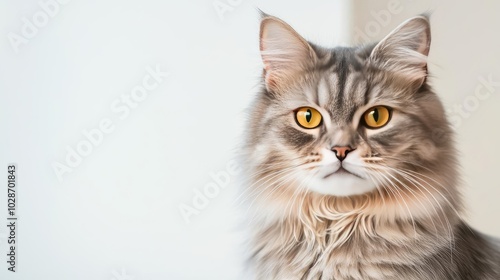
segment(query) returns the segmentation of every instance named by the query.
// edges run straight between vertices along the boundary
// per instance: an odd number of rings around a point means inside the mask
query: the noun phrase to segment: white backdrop
[[[105,280],[206,279],[238,279],[244,266],[241,251],[242,236],[235,199],[237,190],[233,159],[240,141],[245,112],[257,88],[261,67],[258,49],[258,8],[286,20],[308,39],[326,45],[349,42],[355,26],[356,6],[347,1],[254,1],[250,0],[190,1],[74,1],[27,0],[1,2],[0,55],[0,172],[7,172],[8,163],[16,163],[18,168],[17,233],[16,274],[7,270],[6,256],[8,246],[6,180],[0,186],[0,279],[101,279]],[[479,157],[471,159],[480,164],[485,162],[480,157],[488,154],[492,130],[497,131],[498,124],[492,122],[481,134],[482,142],[475,147]],[[493,113],[500,98],[493,96],[476,115]],[[499,167],[498,157],[488,157],[490,166]],[[492,203],[496,199],[483,189],[482,195]],[[179,208],[191,211],[189,216],[183,216]],[[210,198],[202,199],[200,193],[208,191]],[[482,61],[492,66],[494,61]]]

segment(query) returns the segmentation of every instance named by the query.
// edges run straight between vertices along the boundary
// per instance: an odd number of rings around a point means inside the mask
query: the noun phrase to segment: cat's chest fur
[[[292,226],[288,223],[276,224],[258,233],[257,239],[261,246],[254,256],[261,261],[259,266],[269,267],[260,271],[265,271],[266,275],[260,275],[258,279],[334,279],[338,280],[347,279],[355,280],[384,279],[438,279],[425,276],[429,272],[421,268],[425,268],[427,260],[426,256],[440,247],[444,248],[449,247],[450,236],[437,236],[431,233],[419,223],[408,221],[375,226],[371,216],[353,216],[335,221],[325,221],[306,226],[299,221]]]

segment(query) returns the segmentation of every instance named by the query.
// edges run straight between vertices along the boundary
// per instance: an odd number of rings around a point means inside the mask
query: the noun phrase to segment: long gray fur
[[[462,219],[463,204],[459,191],[460,180],[452,132],[441,103],[429,84],[426,61],[430,42],[429,18],[421,16],[408,20],[377,45],[325,49],[305,41],[280,19],[263,14],[261,29],[261,49],[265,66],[262,90],[252,105],[247,130],[247,140],[244,148],[248,181],[245,191],[252,214],[249,219],[252,235],[249,263],[258,279],[398,279],[500,280],[500,242],[471,229]],[[305,175],[319,167],[309,165],[324,160],[318,149],[336,145],[348,145],[364,151],[362,157],[372,169],[365,167],[378,184],[376,190],[358,195],[344,196],[327,195],[311,191]],[[378,131],[367,130],[359,121],[360,110],[371,104],[389,104],[394,110],[394,120],[388,128]],[[293,120],[294,109],[311,105],[324,111],[323,124],[315,130],[303,130]],[[379,168],[369,158],[382,158]],[[286,45],[280,45],[280,39],[287,39]]]

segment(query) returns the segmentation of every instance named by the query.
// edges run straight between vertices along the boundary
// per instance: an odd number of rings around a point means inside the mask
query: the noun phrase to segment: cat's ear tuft
[[[427,75],[427,58],[429,51],[431,39],[430,26],[428,17],[423,15],[412,18],[406,21],[400,25],[375,46],[370,56],[370,62],[375,64],[378,68],[383,69],[401,77],[420,87],[425,80]]]
[[[283,21],[275,17],[263,14],[260,27],[260,49],[264,67],[265,84],[268,90],[274,92],[279,92],[283,90],[295,80],[302,73],[315,64],[317,57],[314,51],[307,41],[298,34],[293,28]]]

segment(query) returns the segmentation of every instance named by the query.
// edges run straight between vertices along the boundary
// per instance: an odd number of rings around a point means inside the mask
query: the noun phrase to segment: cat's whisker
[[[247,184],[245,183],[250,182],[257,183],[253,181],[257,178],[262,179],[263,174],[267,173],[271,173],[275,171],[282,171],[297,168],[304,164],[303,163],[291,164],[291,162],[284,161],[282,162],[278,162],[271,165],[264,167],[266,168],[260,168],[266,164],[261,164],[256,167],[251,168],[258,171],[249,174],[242,182],[242,183]],[[247,186],[247,188],[243,191],[251,191],[253,190],[252,186]]]
[[[372,163],[384,161],[384,159],[379,157],[369,157],[365,158],[360,158],[367,163]]]
[[[437,183],[443,190],[447,190],[447,188],[435,180],[423,174],[414,171],[402,169],[392,169],[396,171],[407,175],[423,181],[445,200],[445,201],[449,206],[455,213],[458,217],[460,214],[458,210],[457,210],[452,202],[434,186],[428,182],[427,181],[426,179],[429,179],[435,183]],[[448,190],[448,195],[452,196],[451,195]],[[441,204],[436,201],[436,204]]]
[[[234,201],[234,202],[238,202],[239,199],[245,195],[245,196],[252,193],[252,192],[256,191],[256,188],[253,188],[253,186],[259,183],[259,182],[276,174],[277,173],[272,171],[274,171],[274,169],[270,169],[265,171],[260,172],[256,172],[249,178],[242,183],[246,183],[246,181],[250,182],[254,182],[251,185],[246,188],[242,192]],[[283,171],[284,173],[286,170],[290,170],[294,168],[289,167],[291,168],[285,168],[277,172]],[[256,182],[255,179],[259,179]]]
[[[448,188],[444,186],[440,183],[434,179],[424,174],[414,171],[407,169],[399,169],[402,171],[407,173],[411,176],[417,176],[415,175],[421,176],[432,181],[438,185],[442,189],[447,192],[450,197],[452,197],[452,195],[448,189]],[[459,211],[454,208],[453,203],[451,203],[446,196],[445,196],[438,190],[434,188],[439,194],[443,196],[443,200],[444,198],[448,204],[452,207],[455,212],[456,215],[461,216],[459,212]],[[431,183],[430,185],[432,187],[433,187]],[[424,180],[423,178],[420,179]]]
[[[446,214],[441,204],[438,203],[439,208],[440,208],[443,215],[440,219],[441,222],[443,227],[446,227],[448,232],[448,239],[450,243],[450,245],[451,257],[453,254],[453,250],[452,245],[455,239],[454,238],[453,230],[451,224],[448,219]],[[429,192],[429,193],[433,198],[435,201],[436,199],[433,194]],[[441,219],[441,218],[445,220],[443,221],[446,222],[446,226],[444,225],[442,220]],[[409,177],[407,178],[410,180],[414,180],[413,178]],[[423,186],[421,187],[427,191],[429,191]],[[415,181],[421,185],[418,181],[415,180]]]
[[[386,174],[393,178],[395,180],[404,188],[413,195],[418,202],[426,212],[429,217],[430,218],[431,218],[431,214],[421,200],[422,199],[418,197],[416,192],[411,189],[411,188],[388,172]],[[374,169],[372,165],[367,165],[369,166],[365,166],[370,170],[380,170],[382,166],[387,168],[388,169],[389,168],[384,165],[375,165]],[[412,178],[406,178],[407,176],[403,174],[402,176],[406,179],[413,185],[417,188],[419,189],[419,187],[414,183]],[[377,185],[377,189],[382,199],[384,198],[384,196],[380,191],[379,187]],[[431,220],[431,221],[436,231],[437,231],[437,228],[432,219]],[[387,181],[393,181],[388,178],[387,177]],[[435,207],[434,210],[437,214]],[[370,175],[370,172],[366,174]],[[364,166],[359,166],[362,167]]]
[[[461,215],[452,202],[449,201],[447,197],[443,194],[436,188],[425,179],[428,179],[438,184],[441,188],[442,189],[446,190],[448,189],[432,178],[414,171],[410,170],[402,170],[400,171],[405,172],[409,176],[417,178],[425,182],[435,191],[446,201],[448,206],[453,210],[458,217],[461,217]],[[450,224],[450,228],[449,230],[452,236],[452,240],[454,240],[453,235],[453,233]],[[447,192],[449,196],[450,195],[451,197],[451,195],[448,190]],[[425,178],[417,177],[421,176]]]
[[[397,193],[401,199],[405,206],[411,219],[413,227],[415,234],[415,238],[417,238],[416,227],[414,218],[409,206],[408,205],[402,194],[397,186],[397,185],[393,184],[395,183],[387,177],[386,177],[384,173],[380,172],[379,174],[386,178],[386,181],[391,184],[391,185]]]
[[[400,170],[386,166],[380,166],[388,170],[394,171],[402,176],[406,179],[410,181],[413,185],[419,189],[420,189],[420,187],[430,194],[429,195],[433,198],[443,214],[443,216],[447,224],[445,227],[447,227],[450,238],[450,240],[453,240],[453,233],[451,227],[451,225],[448,220],[445,212],[441,205],[430,191],[418,181],[410,177],[406,174],[401,172]],[[427,182],[426,182],[429,186],[434,187]],[[427,199],[431,199],[429,197],[425,196]],[[434,221],[431,219],[432,223]],[[449,206],[453,207],[452,205]],[[425,206],[424,209],[426,209]]]
[[[370,180],[374,181],[375,185],[376,188],[382,200],[384,207],[386,207],[385,196],[382,192],[381,186],[383,185],[382,181],[379,180],[375,175],[370,172],[367,172],[367,174],[370,179]]]
[[[252,198],[252,202],[251,203],[247,209],[247,213],[249,211],[253,204],[262,194],[267,192],[266,197],[265,195],[264,199],[272,195],[276,190],[281,189],[282,189],[282,193],[284,190],[283,186],[288,182],[293,179],[294,181],[298,178],[294,176],[290,176],[293,172],[294,171],[284,174],[280,174],[279,176],[274,179],[274,181],[266,185],[256,196]],[[272,189],[269,191],[270,187]],[[250,221],[253,222],[253,219]]]
[[[403,184],[408,191],[410,191],[414,196],[420,204],[427,214],[433,225],[437,233],[437,227],[435,224],[431,214],[428,209],[427,205],[424,205],[421,200],[417,195],[417,193],[410,188],[405,185],[407,184]],[[416,183],[418,184],[415,184],[415,182],[412,178],[408,178],[407,176],[399,174],[403,177],[403,178],[407,180],[415,187],[419,190],[420,190],[420,185],[418,181]],[[438,216],[438,213],[435,207],[433,207],[436,216]],[[425,199],[430,200],[427,196],[424,196]],[[390,175],[393,177],[394,177],[392,174]],[[428,202],[432,203],[431,201]],[[390,172],[387,173],[390,174]],[[424,188],[423,185],[422,188]],[[396,170],[391,170],[394,171]]]
[[[268,188],[273,187],[275,183],[279,181],[281,179],[287,178],[287,176],[292,175],[294,172],[295,168],[286,168],[288,169],[281,170],[277,172],[271,172],[265,176],[261,178],[251,185],[248,187],[252,189],[251,193],[247,195],[247,199],[250,198],[254,199],[254,200],[258,198],[260,194],[264,192]],[[262,186],[266,186],[263,189]],[[256,192],[258,192],[256,196],[255,197]]]
[[[280,179],[280,176],[287,177],[284,175],[289,175],[293,173],[296,167],[288,167],[276,172],[269,172],[265,175],[261,177],[249,186],[248,187],[247,189],[250,193],[245,194],[246,193],[243,193],[239,196],[235,202],[240,199],[243,195],[246,195],[245,196],[244,200],[239,203],[242,204],[246,201],[245,200],[250,198],[257,199],[260,194],[261,193],[265,191],[265,189],[273,186],[274,185],[270,183],[273,182],[273,184],[275,179]],[[254,198],[255,192],[259,192],[259,194]],[[256,186],[264,186],[262,185],[266,186],[263,188],[259,188]]]
[[[421,199],[418,197],[416,192],[414,191],[408,186],[403,182],[402,182],[394,176],[389,172],[385,172],[390,176],[392,177],[399,183],[407,190],[412,194],[425,211],[430,219],[437,233],[437,228],[433,221],[432,216],[428,209],[427,210],[427,205],[423,204]],[[406,176],[403,176],[403,178],[409,180],[411,184],[417,188],[418,189],[420,189],[420,187],[414,183],[412,179],[410,178],[406,178]],[[434,212],[436,213],[436,217],[438,215],[437,211],[433,206]],[[428,199],[426,196],[423,197]]]
[[[420,178],[413,174],[405,172],[406,171],[394,169],[394,171],[401,173],[399,174],[406,177],[410,180],[414,181],[430,194],[436,203],[440,208],[447,223],[449,234],[451,238],[450,240],[453,240],[453,232],[450,224],[447,218],[447,215],[444,210],[441,204],[430,191],[417,180],[416,179],[422,180],[424,182],[430,187],[432,188],[445,199],[448,203],[448,205],[452,210],[456,211],[456,210],[453,205],[454,204],[449,203],[449,202],[444,195],[431,184],[424,179]]]
[[[300,164],[286,169],[286,171],[290,171],[288,172],[280,172],[274,173],[272,174],[276,177],[281,177],[281,179],[286,179],[284,180],[280,180],[280,178],[276,179],[271,185],[267,182],[263,182],[262,185],[267,185],[266,187],[262,189],[259,193],[254,199],[255,200],[256,199],[264,192],[270,187],[274,187],[275,188],[271,191],[272,192],[267,194],[267,196],[270,196],[275,190],[280,188],[281,187],[291,179],[295,179],[293,180],[295,181],[297,177],[296,176],[288,176],[290,175],[300,167],[305,165],[304,164]],[[276,187],[276,182],[277,184],[279,181],[279,183]],[[289,177],[288,179],[287,176]]]

